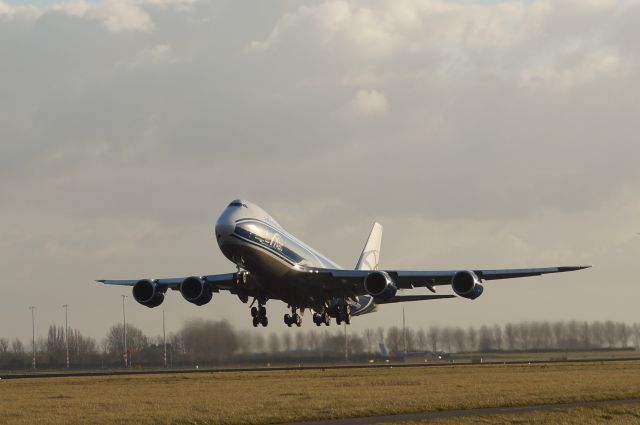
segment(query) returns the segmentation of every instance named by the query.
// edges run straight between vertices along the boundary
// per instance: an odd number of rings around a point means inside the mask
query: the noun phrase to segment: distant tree
[[[238,332],[236,337],[238,346],[238,351],[245,354],[254,351],[254,340],[250,332],[246,330]]]
[[[60,366],[66,362],[66,341],[64,327],[60,326],[50,325],[48,331],[46,345],[46,349],[49,365],[54,366]]]
[[[11,345],[11,352],[15,354],[20,356],[25,354],[25,349],[23,344],[21,340],[17,338],[16,338],[12,340]]]
[[[302,351],[308,348],[306,344],[306,340],[305,335],[300,329],[295,335],[295,347],[297,351]]]
[[[471,351],[477,351],[478,347],[478,343],[477,332],[475,328],[471,327],[469,327],[467,331],[466,339],[467,341],[467,346],[470,352]]]
[[[417,340],[416,333],[413,329],[409,328],[406,328],[404,332],[403,338],[404,339],[406,339],[406,349],[409,351],[416,351],[417,347]],[[403,345],[405,341],[403,340]]]
[[[106,336],[103,344],[107,354],[111,359],[112,361],[122,359],[122,356],[125,350],[123,338],[123,324],[116,324],[110,328]],[[147,348],[149,344],[149,340],[140,329],[131,324],[127,324],[126,333],[127,345],[126,349],[132,351],[132,358],[136,358],[136,354]],[[79,344],[75,349],[79,350]]]
[[[467,347],[466,340],[466,336],[464,330],[458,327],[457,327],[452,330],[452,344],[454,345],[457,352],[462,352],[466,351]]]
[[[587,349],[592,347],[590,327],[588,322],[582,322],[579,327],[578,332],[578,347],[582,349]]]
[[[430,347],[432,351],[437,352],[439,348],[440,337],[441,331],[439,327],[434,325],[428,329],[427,336],[427,338],[429,342]]]
[[[507,323],[504,328],[504,334],[506,346],[506,349],[513,350],[517,349],[517,343],[516,330],[514,325],[510,323]]]
[[[609,348],[616,347],[617,343],[617,339],[616,326],[614,322],[609,320],[604,323],[604,332],[605,340]]]
[[[6,338],[0,338],[0,356],[2,356],[6,355],[9,351],[10,343],[8,339]]]
[[[416,343],[419,350],[426,350],[427,348],[427,337],[426,332],[421,327],[416,333]]]
[[[454,342],[454,329],[448,326],[441,329],[440,334],[440,346],[442,350],[445,350],[450,353],[452,351],[452,347],[455,343]]]
[[[636,323],[632,325],[632,330],[634,345],[636,349],[636,350],[640,350],[640,323]]]
[[[386,345],[389,351],[393,353],[397,353],[402,352],[404,348],[403,345],[403,339],[402,330],[396,326],[391,326],[387,331],[386,341]]]
[[[257,333],[250,336],[253,338],[254,344],[254,348],[255,352],[264,352],[266,348],[266,343],[265,336],[261,333]]]
[[[314,330],[309,330],[305,335],[305,344],[307,348],[316,351],[320,350],[322,346],[322,341],[321,336],[319,332]]]
[[[366,328],[363,332],[363,337],[366,343],[366,350],[370,355],[373,351],[373,344],[375,336],[374,335],[374,330],[370,328]]]
[[[220,362],[229,358],[232,354],[238,350],[238,343],[236,335],[233,329],[229,323],[225,321],[212,321],[197,319],[187,322],[179,332],[182,340],[187,358],[193,362]]]
[[[484,352],[491,351],[493,348],[493,344],[492,333],[489,327],[485,325],[482,325],[479,330],[478,335],[478,347],[479,351]]]
[[[616,344],[617,347],[623,348],[628,346],[630,334],[630,328],[624,323],[619,322],[615,324]]]
[[[285,352],[288,352],[292,350],[293,343],[292,338],[290,333],[286,332],[281,336],[282,346]]]
[[[269,336],[267,346],[268,344],[269,351],[273,354],[279,352],[281,349],[280,339],[278,335],[278,334],[272,332]]]
[[[492,329],[492,336],[494,343],[494,349],[497,350],[502,350],[503,338],[502,328],[498,325],[494,325]]]
[[[366,343],[362,337],[358,334],[348,335],[348,345],[349,357],[363,353],[365,350]]]

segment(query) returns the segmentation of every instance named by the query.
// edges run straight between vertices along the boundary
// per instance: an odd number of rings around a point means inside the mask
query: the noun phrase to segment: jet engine
[[[143,279],[135,283],[132,290],[134,299],[139,303],[150,308],[156,307],[162,304],[164,300],[164,293],[166,290],[156,283],[148,279]]]
[[[376,298],[385,300],[393,297],[396,295],[397,289],[396,284],[389,275],[389,274],[383,271],[376,271],[367,275],[365,279],[364,286],[365,290],[371,295]]]
[[[180,291],[185,300],[199,306],[206,304],[212,300],[212,290],[208,283],[201,278],[192,276],[192,277],[185,278],[180,287]]]
[[[474,272],[470,271],[457,271],[453,277],[451,283],[453,291],[458,295],[465,298],[472,299],[472,300],[478,298],[483,292],[483,287],[480,283],[480,280]]]

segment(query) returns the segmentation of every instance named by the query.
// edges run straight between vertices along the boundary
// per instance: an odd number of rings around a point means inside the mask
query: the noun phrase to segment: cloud
[[[376,90],[363,90],[358,91],[347,106],[347,112],[356,116],[361,116],[365,117],[372,116],[376,116],[387,113],[389,109],[389,102],[385,96]]]
[[[91,332],[98,334],[111,323],[110,306],[86,301],[115,294],[88,282],[100,276],[174,275],[228,271],[233,268],[218,252],[210,230],[220,209],[232,198],[245,197],[262,205],[294,234],[346,265],[353,263],[373,219],[386,224],[382,262],[388,267],[442,267],[542,265],[553,262],[601,263],[602,275],[563,276],[561,288],[522,284],[530,304],[516,313],[532,319],[546,308],[588,292],[565,318],[586,317],[601,303],[600,286],[605,280],[611,292],[628,293],[626,270],[635,267],[638,250],[625,235],[635,229],[640,195],[640,147],[636,139],[638,100],[633,88],[638,86],[640,4],[599,1],[471,2],[400,0],[391,2],[321,1],[313,3],[216,1],[79,1],[20,6],[0,0],[0,224],[0,257],[6,259],[3,274],[16,292],[0,301],[0,319],[11,323],[26,301],[44,305],[59,296],[92,312]],[[506,320],[507,284],[482,298],[480,307],[453,306],[456,323],[474,322],[474,313],[490,314],[486,320]],[[207,311],[249,324],[235,304],[224,302]],[[175,300],[169,301],[177,320],[203,313]],[[361,322],[374,326],[394,320],[393,307]],[[142,310],[131,317],[153,330],[153,313]],[[431,306],[424,318],[450,317],[446,307]],[[609,310],[612,318],[629,319],[622,307]]]

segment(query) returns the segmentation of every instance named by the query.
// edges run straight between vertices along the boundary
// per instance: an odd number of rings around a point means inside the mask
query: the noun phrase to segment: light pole
[[[403,340],[404,356],[404,360],[406,363],[407,349],[407,340],[406,335],[405,316],[405,308],[403,305],[402,309],[403,319]]]
[[[66,368],[69,369],[70,367],[69,348],[68,327],[68,304],[65,304],[62,306],[65,310],[65,332],[66,354]]]
[[[345,353],[345,362],[348,362],[349,358],[348,353],[348,344],[347,329],[347,325],[345,321],[344,324],[344,335]]]
[[[34,306],[29,306],[30,311],[31,309],[32,323],[32,369],[36,369],[36,357],[35,338],[35,312],[34,314],[36,307]]]
[[[166,369],[167,365],[167,348],[166,339],[165,320],[165,311],[163,308],[162,313],[163,334],[164,352],[164,366]]]
[[[123,352],[125,367],[126,368],[128,364],[128,352],[127,348],[126,329],[126,324],[125,305],[125,301],[126,295],[121,295],[122,299],[123,324],[123,348],[124,348]]]

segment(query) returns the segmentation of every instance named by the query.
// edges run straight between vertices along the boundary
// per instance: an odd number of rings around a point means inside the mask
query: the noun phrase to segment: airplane
[[[254,327],[268,325],[266,306],[267,300],[282,300],[292,311],[284,315],[284,324],[300,327],[305,309],[313,311],[313,322],[318,326],[329,326],[333,317],[337,324],[350,324],[353,317],[375,312],[379,305],[402,302],[443,299],[460,297],[473,300],[483,294],[483,281],[534,276],[585,269],[591,266],[580,266],[493,270],[470,269],[435,271],[409,271],[378,268],[383,227],[375,222],[353,271],[346,270],[290,234],[262,208],[248,201],[235,199],[225,208],[215,223],[215,237],[223,255],[236,265],[236,272],[232,273],[171,278],[147,278],[127,280],[96,280],[107,285],[131,286],[134,299],[139,303],[150,308],[161,306],[168,289],[179,290],[185,300],[198,306],[209,304],[214,294],[224,290],[236,295],[245,304],[253,297],[250,310]],[[400,291],[425,287],[433,293],[424,295],[401,295]],[[455,294],[435,294],[435,287],[449,285]]]

